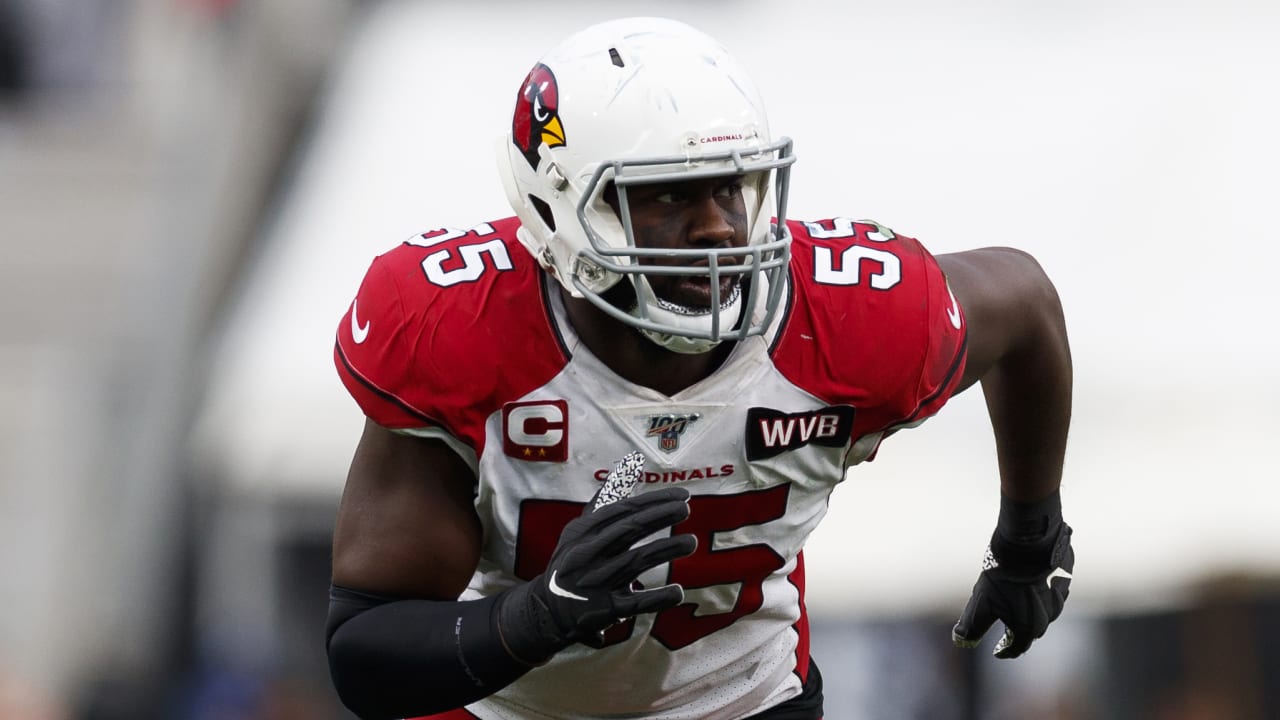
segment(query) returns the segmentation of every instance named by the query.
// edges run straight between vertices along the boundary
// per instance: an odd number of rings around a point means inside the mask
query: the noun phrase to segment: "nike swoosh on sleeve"
[[[961,328],[961,316],[956,299],[948,283],[947,288],[951,304],[946,310],[949,320],[953,326],[957,330]]]
[[[353,339],[356,344],[362,344],[367,338],[371,326],[371,322],[366,320],[362,327],[357,320],[357,305],[358,299],[353,300],[351,311],[351,331]]]

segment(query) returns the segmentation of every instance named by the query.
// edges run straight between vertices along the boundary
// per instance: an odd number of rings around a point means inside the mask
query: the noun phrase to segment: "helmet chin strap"
[[[681,354],[696,355],[708,352],[719,345],[721,341],[702,338],[694,338],[663,333],[640,327],[641,334],[664,349]]]
[[[644,327],[637,328],[645,337],[667,350],[682,354],[699,354],[706,353],[720,344],[721,340],[679,334],[680,329],[710,334],[713,326],[713,310],[701,311],[677,305],[661,299],[656,296],[646,278],[640,277],[636,283],[639,299],[646,307],[648,320],[671,328],[674,332],[666,332]],[[732,294],[718,309],[719,327],[721,336],[736,326],[744,306],[741,284],[735,284]],[[641,317],[638,303],[631,312],[634,317]]]

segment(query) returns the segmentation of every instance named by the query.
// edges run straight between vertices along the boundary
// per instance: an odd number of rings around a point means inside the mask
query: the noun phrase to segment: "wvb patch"
[[[829,447],[841,447],[848,443],[852,432],[855,410],[852,406],[838,405],[797,413],[788,413],[770,408],[756,407],[748,409],[745,431],[745,441],[748,460],[754,461],[768,458],[812,444]]]

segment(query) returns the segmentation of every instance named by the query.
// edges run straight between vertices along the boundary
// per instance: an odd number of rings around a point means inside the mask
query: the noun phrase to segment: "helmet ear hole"
[[[606,205],[613,209],[614,213],[620,217],[619,208],[619,193],[616,185],[614,181],[610,180],[604,185],[603,189],[599,192],[598,197],[604,201]]]
[[[553,213],[551,207],[543,200],[531,194],[527,196],[531,205],[535,208],[537,212],[551,232],[555,232],[556,225]]]

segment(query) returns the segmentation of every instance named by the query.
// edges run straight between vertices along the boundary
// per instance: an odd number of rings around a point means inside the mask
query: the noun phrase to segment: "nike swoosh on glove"
[[[620,620],[673,607],[683,602],[683,590],[677,583],[650,589],[638,588],[637,577],[652,568],[690,554],[696,549],[696,538],[689,534],[660,538],[632,548],[641,539],[679,523],[689,516],[688,490],[676,486],[631,496],[644,462],[632,454],[624,458],[582,514],[566,525],[544,573],[528,583],[506,591],[496,606],[498,626],[509,653],[516,659],[530,665],[539,664],[575,642],[595,643],[602,631]]]
[[[998,619],[1004,623],[1005,631],[994,651],[995,657],[1005,659],[1018,657],[1028,650],[1033,641],[1043,636],[1049,624],[1060,616],[1069,593],[1075,557],[1070,541],[1072,529],[1062,521],[1056,535],[1043,547],[1017,545],[1001,538],[999,532],[994,533],[972,594],[953,630],[953,642],[959,647],[974,648]]]

